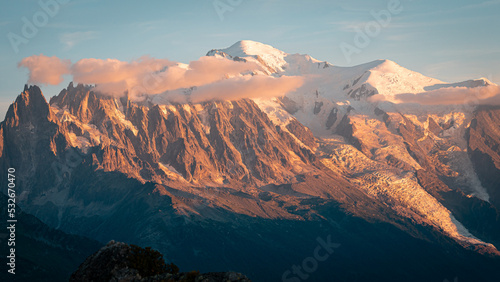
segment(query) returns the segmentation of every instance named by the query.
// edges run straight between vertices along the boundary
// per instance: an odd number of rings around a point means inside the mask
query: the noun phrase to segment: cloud
[[[228,100],[246,98],[269,97],[283,95],[300,87],[303,83],[303,78],[283,76],[278,78],[262,75],[254,75],[258,70],[262,71],[261,66],[256,63],[235,61],[224,58],[206,56],[191,62],[187,65],[165,59],[158,59],[146,56],[130,62],[126,62],[113,59],[82,59],[73,64],[68,61],[63,61],[55,57],[50,58],[40,55],[25,58],[18,66],[30,69],[30,83],[57,84],[62,81],[62,75],[71,74],[75,83],[95,85],[95,91],[111,96],[118,97],[128,94],[132,100],[140,100],[146,95],[153,95],[160,94],[169,101],[180,102],[199,102],[217,99],[222,100]],[[174,90],[193,88],[189,95],[180,95],[181,91]]]
[[[193,90],[190,95],[180,95],[175,92],[171,93],[167,92],[161,95],[168,101],[178,102],[182,103],[186,102],[199,103],[214,100],[237,100],[245,98],[269,98],[283,95],[296,89],[303,85],[304,81],[303,77],[293,76],[288,76],[274,77],[263,75],[247,75],[245,76],[235,77],[228,79],[222,80],[199,87]]]
[[[145,56],[137,60],[130,62],[125,62],[114,59],[82,59],[72,65],[71,70],[73,77],[73,81],[77,83],[88,84],[96,84],[96,91],[113,96],[123,96],[127,91],[132,92],[132,90],[143,90],[144,94],[155,94],[155,89],[151,89],[152,82],[149,81],[148,78],[154,78],[157,73],[171,66],[177,65],[176,63],[165,59],[157,59]],[[139,93],[128,93],[134,95]]]
[[[35,84],[44,84],[57,85],[63,81],[62,75],[68,74],[71,63],[69,60],[62,60],[54,56],[50,57],[41,54],[24,58],[18,65],[18,67],[25,67],[29,69],[29,78],[28,83]]]
[[[83,59],[74,64],[70,70],[76,83],[91,84],[96,84],[96,90],[112,96],[123,96],[126,91],[132,99],[141,97],[145,94],[154,95],[177,89],[195,87],[200,86],[224,79],[239,75],[241,73],[249,72],[260,69],[259,65],[252,63],[238,62],[223,58],[211,57],[203,57],[196,61],[192,61],[189,65],[182,64],[164,59],[156,59],[148,57],[143,57],[138,60],[130,62],[124,62],[112,59],[103,60],[97,59]]]
[[[282,95],[295,90],[301,86],[304,82],[302,77],[294,76],[283,76],[278,78],[262,75],[252,76],[236,77],[232,79],[224,80],[198,88],[191,96],[191,101],[195,103],[216,99],[223,100],[236,100],[244,98],[268,98]]]
[[[412,93],[395,94],[393,103],[415,103],[423,105],[457,105],[464,104],[487,105],[500,105],[500,86],[496,85],[485,86],[472,88],[464,87],[454,87],[442,88],[421,93],[414,94]],[[380,94],[371,97],[370,101],[381,101],[385,100],[384,96]]]
[[[251,62],[240,62],[234,61],[224,58],[212,57],[206,56],[190,63],[188,67],[175,67],[169,68],[164,72],[159,74],[159,76],[165,83],[165,90],[171,90],[179,88],[184,88],[212,83],[216,81],[238,75],[245,72],[251,72],[257,70],[262,70],[258,64]]]

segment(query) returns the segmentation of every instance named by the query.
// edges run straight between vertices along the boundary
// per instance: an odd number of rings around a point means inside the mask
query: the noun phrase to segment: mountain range
[[[483,78],[455,83],[446,83],[409,70],[389,60],[380,60],[353,67],[341,67],[300,54],[289,54],[259,42],[241,41],[228,48],[211,50],[206,55],[260,66],[249,74],[254,77],[298,77],[303,83],[296,90],[273,97],[255,95],[251,98],[211,100],[200,102],[174,102],[169,99],[174,92],[189,97],[196,95],[196,86],[149,96],[139,102],[126,95],[117,98],[95,90],[95,85],[71,84],[48,101],[38,86],[28,84],[8,110],[0,129],[0,166],[3,172],[16,167],[18,206],[50,227],[105,243],[112,240],[153,247],[184,269],[197,269],[203,272],[232,270],[243,273],[255,281],[443,281],[458,277],[459,281],[493,281],[500,273],[500,152],[500,108],[488,94],[499,86]],[[327,255],[317,259],[318,246],[323,247]],[[7,183],[3,173],[0,180]]]

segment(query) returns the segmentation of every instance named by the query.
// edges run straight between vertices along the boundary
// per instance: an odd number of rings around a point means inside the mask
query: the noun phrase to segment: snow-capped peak
[[[248,40],[243,40],[237,42],[230,47],[225,49],[220,50],[234,57],[237,56],[241,57],[252,56],[273,56],[278,58],[282,58],[288,54],[271,46],[266,44],[254,41]]]
[[[263,68],[267,74],[278,73],[289,75],[299,75],[313,73],[318,69],[324,69],[332,66],[331,64],[317,60],[306,54],[289,54],[264,43],[248,40],[242,40],[225,49],[214,49],[208,52],[206,56],[218,56],[238,60],[253,61],[263,66]]]
[[[372,66],[369,69],[370,75],[366,82],[370,84],[377,89],[379,93],[388,96],[392,96],[401,93],[415,93],[424,92],[426,87],[438,84],[444,84],[440,80],[428,77],[417,72],[412,71],[403,67],[392,61],[388,60],[378,60],[367,64]]]
[[[243,40],[237,42],[228,48],[222,49],[213,49],[206,54],[209,56],[219,56],[233,59],[238,58],[242,58],[247,61],[253,61],[263,66],[267,73],[283,72],[283,67],[286,63],[285,58],[288,54],[269,45],[249,40]]]
[[[484,77],[482,77],[477,80],[483,81],[486,86],[489,85],[498,85],[492,82],[488,79]]]

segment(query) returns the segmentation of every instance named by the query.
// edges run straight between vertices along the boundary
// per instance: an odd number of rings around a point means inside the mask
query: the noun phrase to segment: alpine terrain
[[[274,97],[259,94],[262,89],[255,88],[253,98],[196,100],[196,86],[146,96],[141,102],[125,94],[120,97],[103,94],[94,85],[72,84],[48,101],[37,85],[27,85],[9,109],[0,127],[0,166],[3,173],[12,167],[16,169],[17,205],[52,228],[71,234],[87,237],[105,244],[111,240],[151,247],[161,252],[167,262],[173,262],[182,269],[195,269],[201,272],[241,272],[254,281],[443,281],[496,281],[500,273],[500,108],[479,96],[499,86],[483,78],[456,83],[446,83],[409,70],[392,61],[380,60],[352,67],[341,67],[300,54],[289,54],[259,42],[241,41],[228,48],[211,50],[205,55],[255,66],[252,71],[239,74],[243,77],[298,78],[303,82],[296,90]],[[462,102],[434,99],[455,93],[471,93]],[[186,98],[183,102],[170,99],[174,94]],[[6,174],[1,173],[1,183],[7,183]]]

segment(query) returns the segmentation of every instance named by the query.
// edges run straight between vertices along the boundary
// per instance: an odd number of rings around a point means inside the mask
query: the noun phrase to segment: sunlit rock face
[[[266,45],[245,41],[226,49],[209,51],[208,55],[255,63],[264,66],[258,75],[277,76],[288,75],[303,76],[305,83],[299,90],[277,97],[191,103],[173,103],[159,93],[137,103],[126,96],[116,98],[94,91],[95,87],[71,84],[47,102],[38,86],[26,87],[9,109],[0,127],[0,164],[2,168],[17,167],[19,205],[50,226],[70,233],[88,236],[104,243],[113,240],[155,247],[183,268],[205,271],[232,270],[244,273],[258,281],[279,280],[284,272],[311,255],[317,245],[317,238],[329,236],[340,246],[316,275],[327,280],[333,270],[344,280],[354,280],[353,273],[361,273],[359,278],[393,271],[398,278],[416,277],[425,280],[437,277],[489,277],[493,269],[499,269],[497,260],[500,235],[499,209],[500,131],[500,113],[497,108],[464,104],[440,105],[397,102],[401,94],[415,94],[442,89],[490,87],[490,82],[473,80],[457,84],[448,84],[408,70],[390,61],[382,60],[350,68],[342,68],[302,55],[285,53]],[[357,268],[367,252],[368,265],[364,271]],[[433,264],[433,270],[425,275],[419,270]]]

